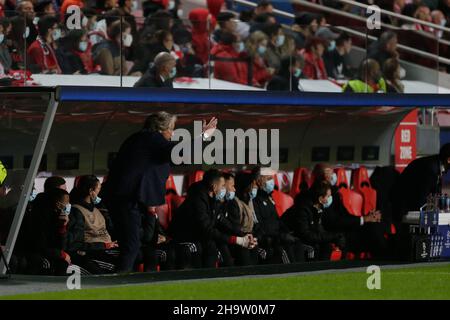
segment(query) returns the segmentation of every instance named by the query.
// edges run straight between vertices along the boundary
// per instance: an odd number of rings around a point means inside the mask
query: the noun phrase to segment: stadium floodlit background
[[[367,4],[350,1],[276,1],[272,2],[179,0],[175,1],[67,1],[6,1],[0,13],[0,83],[9,89],[1,92],[2,108],[0,112],[0,159],[9,172],[10,197],[0,200],[0,243],[5,246],[20,201],[26,193],[22,190],[41,133],[52,98],[59,99],[57,91],[44,87],[68,86],[69,101],[59,103],[33,184],[36,191],[41,192],[46,178],[51,175],[63,176],[71,190],[77,177],[84,174],[106,175],[122,141],[138,128],[148,113],[164,110],[179,115],[179,126],[188,128],[193,120],[217,116],[223,128],[280,128],[280,170],[277,175],[277,209],[280,216],[292,204],[299,184],[317,163],[330,162],[353,186],[355,173],[367,170],[368,177],[379,166],[393,166],[400,172],[414,158],[438,153],[439,147],[450,140],[449,102],[450,84],[450,3],[446,1],[425,2],[375,1],[381,8],[381,29],[367,29]],[[332,256],[326,264],[308,263],[315,267],[276,265],[261,269],[220,268],[203,272],[176,271],[101,278],[87,276],[82,291],[67,292],[65,279],[15,275],[18,283],[0,282],[0,294],[14,298],[133,298],[202,299],[391,298],[448,298],[449,264],[384,267],[381,292],[367,290],[365,267],[374,263],[386,264],[361,255]],[[176,75],[173,79],[173,89],[144,89],[115,92],[93,87],[131,87],[150,70],[153,59],[160,52],[169,52],[176,59]],[[171,177],[175,194],[184,196],[189,183],[199,178],[195,175],[209,166],[175,166]],[[72,30],[67,28],[71,18],[64,14],[70,4],[81,5],[80,25]],[[368,94],[352,100],[343,91]],[[369,101],[385,93],[387,99],[379,103]],[[56,291],[52,293],[22,295],[37,291]],[[170,218],[161,215],[161,222],[169,224]],[[405,128],[412,139],[402,139]],[[222,279],[243,275],[249,278]],[[196,283],[195,278],[211,278]],[[168,284],[148,283],[168,280]],[[333,269],[354,268],[338,272]],[[229,90],[240,91],[234,95]]]

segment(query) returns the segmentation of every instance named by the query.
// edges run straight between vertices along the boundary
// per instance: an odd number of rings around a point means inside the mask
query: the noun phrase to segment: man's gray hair
[[[163,131],[169,129],[172,123],[176,121],[177,117],[176,116],[166,112],[162,111],[149,115],[147,118],[144,125],[144,129],[146,129],[152,132],[156,132]]]
[[[170,53],[166,52],[159,52],[154,59],[153,63],[157,70],[160,70],[162,66],[171,61],[175,61],[175,59]]]

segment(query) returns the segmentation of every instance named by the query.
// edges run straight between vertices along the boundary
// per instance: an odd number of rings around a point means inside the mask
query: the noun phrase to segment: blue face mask
[[[264,55],[267,49],[267,47],[265,46],[259,46],[258,48],[258,52],[260,55]]]
[[[71,210],[71,205],[69,202],[65,207],[63,211],[64,211],[64,214],[69,215]]]
[[[273,192],[275,186],[275,182],[274,179],[273,179],[266,181],[264,186],[263,189],[265,192],[269,194]]]
[[[55,29],[52,34],[53,38],[54,42],[55,41],[61,38],[61,30],[59,29]]]
[[[220,193],[216,194],[216,200],[220,201],[224,199],[226,194],[226,190],[227,189],[223,188],[218,192]]]
[[[81,41],[79,44],[79,50],[83,52],[85,52],[87,50],[88,44],[86,41]]]
[[[235,50],[239,53],[243,52],[245,49],[244,43],[243,42],[239,42],[235,44]]]
[[[285,36],[283,35],[278,35],[276,41],[276,45],[277,47],[281,47],[284,44],[285,40]]]
[[[37,196],[37,194],[38,194],[36,190],[35,191],[34,189],[29,197],[29,202],[30,202],[34,201]]]
[[[174,78],[176,76],[177,72],[176,66],[175,68],[174,66],[171,70],[169,77],[172,78]]]
[[[303,71],[299,68],[298,68],[296,69],[295,70],[293,75],[295,78],[299,78],[301,76],[302,72]]]
[[[252,188],[252,189],[249,193],[250,198],[252,201],[255,197],[256,199],[258,189],[256,188]]]
[[[234,199],[235,197],[235,192],[233,191],[229,191],[231,192],[227,192],[225,198],[228,201],[230,201]]]
[[[328,51],[332,51],[335,50],[336,46],[336,42],[333,40],[331,41],[330,42],[328,47]]]
[[[326,208],[328,208],[332,205],[333,199],[331,195],[330,197],[328,197],[327,203],[323,204],[323,207]]]
[[[331,177],[330,185],[331,184],[333,186],[335,186],[337,183],[337,177],[336,173],[333,173]]]
[[[101,201],[102,199],[100,197],[96,196],[93,200],[94,205],[98,205]]]

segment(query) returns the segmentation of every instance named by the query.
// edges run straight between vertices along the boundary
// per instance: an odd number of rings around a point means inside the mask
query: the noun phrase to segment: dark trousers
[[[259,239],[258,240],[259,247],[263,248],[266,252],[266,259],[262,262],[265,264],[276,264],[281,263],[283,262],[282,257],[282,251],[283,249],[279,237],[275,236],[264,236]]]
[[[388,242],[384,236],[385,230],[385,226],[381,223],[368,223],[362,227],[357,230],[345,234],[347,244],[346,246],[346,250],[357,254],[361,252],[370,252],[374,257],[381,258],[386,256],[388,248]]]
[[[120,250],[120,254],[118,268],[118,272],[129,272],[133,271],[137,257],[138,257],[141,247],[141,238],[142,230],[141,232],[142,216],[147,213],[145,209],[136,202],[126,201],[114,201],[114,205],[111,209],[112,214],[111,217],[115,226]]]

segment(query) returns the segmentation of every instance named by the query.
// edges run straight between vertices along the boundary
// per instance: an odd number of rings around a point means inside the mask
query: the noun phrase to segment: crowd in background
[[[271,90],[301,90],[300,79],[358,80],[364,84],[348,85],[343,89],[356,91],[365,88],[364,92],[403,92],[403,86],[400,79],[404,77],[404,70],[400,67],[396,34],[388,31],[368,47],[368,57],[358,66],[351,62],[352,39],[350,35],[336,30],[329,26],[324,15],[308,12],[299,12],[290,26],[283,26],[278,23],[271,3],[263,0],[252,10],[237,13],[227,10],[227,4],[222,0],[207,0],[207,8],[195,8],[184,15],[182,2],[153,0],[140,3],[133,0],[63,0],[25,1],[2,0],[0,24],[0,74],[4,75],[25,68],[33,73],[62,74],[93,74],[142,76],[138,86],[171,86],[171,81],[176,77],[213,77],[235,83],[254,86]],[[72,21],[66,10],[71,4],[81,7],[80,27],[72,30],[67,28]],[[423,19],[440,19],[439,24],[443,25],[447,13],[445,0],[441,5],[442,16],[431,10],[424,13]],[[422,12],[426,6],[395,1],[396,5],[406,9],[415,6],[415,12]],[[167,55],[157,63],[154,59],[162,52],[168,53],[174,59],[169,59]],[[143,14],[143,22],[134,15],[141,6]]]

